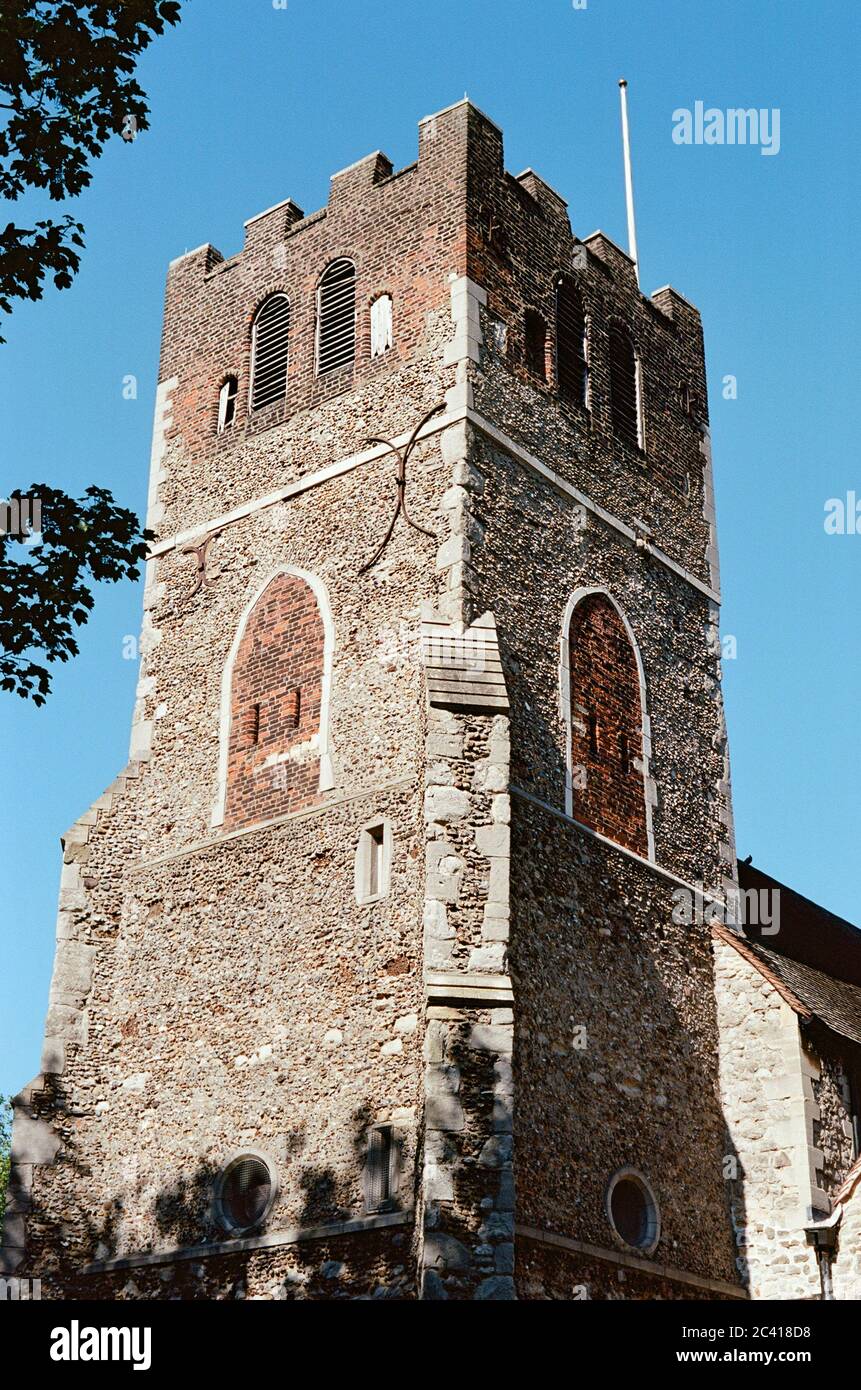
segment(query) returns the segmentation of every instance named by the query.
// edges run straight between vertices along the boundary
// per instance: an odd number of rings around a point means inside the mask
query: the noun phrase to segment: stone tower
[[[699,313],[670,287],[643,296],[630,258],[603,234],[574,236],[564,200],[534,172],[506,173],[499,128],[466,100],[420,123],[418,162],[397,172],[379,151],[333,177],[327,207],[307,216],[290,199],[248,221],[244,250],[228,260],[205,244],[170,265],[152,454],[148,525],[156,534],[145,589],[140,676],[128,767],[66,835],[55,965],[41,1073],[18,1099],[5,1268],[39,1275],[47,1297],[727,1297],[741,1295],[728,1202],[709,925],[674,921],[674,893],[722,894],[736,880],[718,639],[718,574]]]

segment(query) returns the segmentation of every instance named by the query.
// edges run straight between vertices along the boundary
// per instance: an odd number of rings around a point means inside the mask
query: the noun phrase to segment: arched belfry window
[[[568,276],[560,276],[556,284],[556,375],[558,392],[563,399],[585,406],[588,402],[587,324],[582,300],[576,286]]]
[[[531,373],[542,380],[546,380],[546,346],[547,332],[545,320],[537,311],[527,308],[524,317],[524,344],[525,364]]]
[[[609,363],[611,416],[614,434],[635,449],[643,449],[642,400],[641,369],[632,338],[625,328],[614,322],[609,329]]]
[[[356,280],[354,263],[346,258],[341,258],[330,263],[323,274],[318,289],[317,344],[317,374],[322,375],[352,365],[355,359],[356,329]]]
[[[568,809],[574,819],[643,857],[651,857],[650,815],[646,795],[648,728],[644,708],[643,682],[639,658],[626,622],[610,596],[602,591],[590,591],[571,601],[562,645],[563,663],[562,677],[564,713],[568,724],[570,758]]]
[[[252,369],[251,410],[256,411],[286,397],[289,349],[290,305],[286,295],[278,293],[267,299],[260,307],[255,316],[252,333]]]

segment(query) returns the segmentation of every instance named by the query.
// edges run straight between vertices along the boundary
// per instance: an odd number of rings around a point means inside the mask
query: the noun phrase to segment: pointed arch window
[[[575,283],[568,276],[560,276],[556,284],[556,367],[557,387],[561,398],[585,407],[588,402],[587,322],[582,300]]]
[[[286,397],[289,350],[290,304],[287,296],[280,293],[272,296],[261,305],[255,316],[252,333],[252,369],[251,410],[256,411]]]
[[[356,330],[356,277],[354,263],[345,257],[332,262],[325,270],[318,288],[317,342],[317,374],[322,375],[353,365],[355,358]]]
[[[612,324],[609,333],[609,361],[611,417],[614,434],[635,449],[643,449],[642,398],[641,366],[631,336],[620,324]]]
[[[579,598],[571,611],[563,648],[563,692],[570,744],[568,808],[574,819],[634,852],[649,858],[651,838],[645,784],[648,741],[639,661],[627,624],[609,594],[594,590]]]
[[[331,644],[317,592],[304,574],[285,571],[275,574],[257,596],[241,622],[222,680],[222,763],[217,811],[212,822],[233,830],[316,804],[321,791],[331,784],[328,767],[328,694],[331,666]]]

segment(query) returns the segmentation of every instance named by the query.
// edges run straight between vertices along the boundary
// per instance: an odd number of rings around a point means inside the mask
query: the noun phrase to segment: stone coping
[[[701,898],[705,902],[727,907],[725,900],[707,891],[701,886],[690,883],[654,862],[621,845],[578,821],[559,808],[554,806],[522,788],[512,784],[510,788],[511,795],[515,796],[560,819],[573,828],[602,843],[661,877]]]
[[[517,1235],[535,1242],[649,1274],[653,1277],[721,1293],[733,1299],[748,1300],[749,1294],[741,1286],[684,1271],[672,1266],[621,1251],[610,1250],[579,1241],[552,1231],[545,1231],[518,1223],[515,1228]]]
[[[505,451],[541,476],[560,493],[567,496],[650,555],[654,559],[718,605],[722,602],[720,592],[693,574],[650,541],[643,543],[645,538],[632,527],[605,509],[547,465],[531,452],[493,424],[473,408],[467,408],[465,415],[467,421]]]
[[[212,519],[201,522],[183,531],[157,541],[151,545],[147,560],[157,559],[173,550],[204,537],[214,530],[220,530],[257,512],[284,501],[354,470],[367,463],[384,457],[392,451],[389,444],[372,446],[337,461],[317,471],[303,475],[292,482],[266,495],[252,499]],[[465,411],[457,410],[434,418],[424,425],[418,436],[418,440],[424,440],[465,419]],[[409,441],[412,431],[407,431],[391,441],[398,449]]]
[[[426,971],[424,977],[426,996],[429,1004],[451,1000],[463,1004],[471,1001],[479,1007],[502,1004],[510,1006],[513,1002],[513,988],[510,976],[490,973],[461,971]]]
[[[213,849],[233,840],[278,827],[291,822],[313,818],[352,802],[380,796],[417,785],[416,777],[408,776],[385,783],[350,790],[335,796],[327,796],[316,806],[286,813],[280,816],[184,846],[163,855],[140,861],[127,869],[128,874],[137,874],[158,866]]]
[[[289,1228],[256,1236],[193,1246],[171,1248],[162,1251],[146,1252],[90,1263],[83,1268],[83,1274],[92,1274],[171,1263],[214,1256],[222,1256],[281,1247],[307,1241],[327,1239],[411,1224],[414,1218],[413,1209],[398,1212],[378,1214],[320,1226]]]

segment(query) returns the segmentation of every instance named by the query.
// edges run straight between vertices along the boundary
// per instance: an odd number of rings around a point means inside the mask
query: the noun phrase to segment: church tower
[[[698,311],[670,287],[645,297],[630,258],[603,234],[573,235],[565,201],[534,172],[506,173],[499,128],[466,100],[419,123],[418,162],[397,172],[379,151],[332,177],[328,206],[308,216],[290,199],[248,221],[243,251],[228,260],[205,244],[169,267],[147,523],[156,534],[145,587],[140,676],[128,767],[66,835],[55,966],[40,1075],[18,1099],[4,1268],[41,1277],[44,1298],[700,1298],[742,1296],[727,1190],[728,1142],[721,1112],[710,926],[675,911],[687,893],[721,896],[736,882],[729,779],[720,681],[719,588],[702,336]]]

